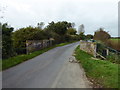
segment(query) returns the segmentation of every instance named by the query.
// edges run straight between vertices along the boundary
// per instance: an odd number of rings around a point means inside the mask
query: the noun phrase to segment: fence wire
[[[116,63],[120,64],[120,51],[118,51],[110,47],[107,47],[107,46],[100,43],[97,43],[97,45],[96,52],[100,54],[101,55],[107,59],[105,60],[108,60],[114,63]]]

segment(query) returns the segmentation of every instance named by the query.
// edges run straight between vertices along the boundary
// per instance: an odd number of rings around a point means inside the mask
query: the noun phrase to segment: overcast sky
[[[49,22],[53,21],[57,22],[58,21],[64,21],[73,22],[76,24],[76,28],[77,30],[79,25],[84,24],[85,28],[85,34],[94,34],[94,31],[101,27],[104,27],[106,31],[110,31],[108,32],[113,36],[118,36],[118,1],[120,0],[0,0],[0,7],[5,7],[4,13],[1,13],[0,11],[0,14],[4,16],[3,20],[2,18],[1,20],[0,18],[1,22],[7,22],[16,29],[24,27],[29,26],[29,25],[36,26],[38,22],[45,22],[46,26]]]

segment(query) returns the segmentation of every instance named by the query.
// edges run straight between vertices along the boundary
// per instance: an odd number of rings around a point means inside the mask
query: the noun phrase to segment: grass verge
[[[21,63],[25,61],[33,58],[47,51],[56,47],[62,46],[72,43],[77,42],[75,41],[73,42],[68,42],[59,44],[46,48],[42,49],[38,51],[36,51],[30,54],[24,54],[13,57],[3,60],[2,61],[2,70],[4,70],[16,65]]]
[[[76,56],[75,54],[76,59],[80,61],[81,64],[84,69],[89,80],[93,83],[95,87],[108,88],[118,88],[118,85],[120,89],[120,85],[118,83],[118,64],[115,64],[108,61],[105,61],[91,58],[93,57],[93,56],[79,49],[79,46],[78,46],[75,51]]]

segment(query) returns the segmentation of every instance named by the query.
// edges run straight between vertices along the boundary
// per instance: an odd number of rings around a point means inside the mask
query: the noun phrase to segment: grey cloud
[[[118,28],[117,23],[118,15],[117,8],[118,3],[116,2],[119,0],[105,0],[107,1],[101,0],[90,0],[92,1],[86,0],[12,0],[12,2],[3,0],[1,1],[8,6],[7,9],[7,11],[5,13],[5,17],[3,21],[4,22],[8,22],[13,26],[16,28],[19,28],[31,25],[35,26],[38,22],[44,22],[47,24],[48,22],[55,21],[67,21],[74,22],[76,23],[76,27],[77,29],[80,24],[84,24],[85,26],[86,34],[91,33],[89,34],[93,34],[95,30],[96,30],[100,27],[104,27],[106,31],[110,31],[110,34],[112,34],[112,36],[118,36]]]

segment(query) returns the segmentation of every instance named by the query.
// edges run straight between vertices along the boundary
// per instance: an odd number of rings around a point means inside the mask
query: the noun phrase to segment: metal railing
[[[100,43],[97,43],[97,45],[96,52],[102,56],[107,60],[111,61],[111,62],[120,64],[120,52],[119,51],[107,46]]]

